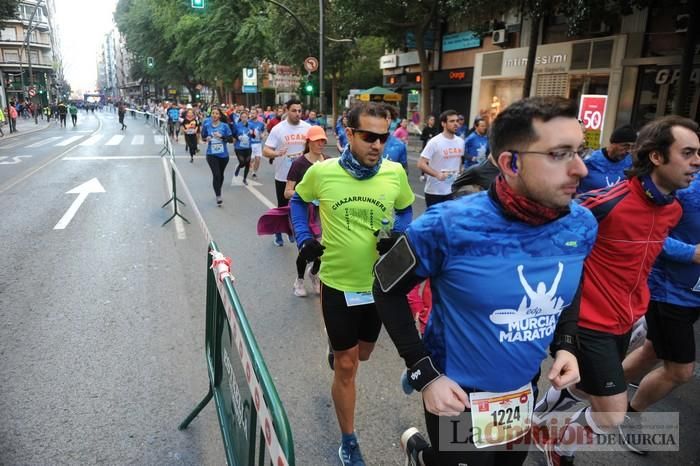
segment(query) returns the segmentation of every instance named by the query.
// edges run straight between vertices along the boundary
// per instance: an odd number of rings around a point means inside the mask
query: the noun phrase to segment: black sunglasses
[[[350,128],[353,132],[358,134],[361,139],[365,142],[371,144],[378,140],[383,144],[386,142],[390,134],[389,132],[385,133],[377,133],[365,130],[353,128]]]

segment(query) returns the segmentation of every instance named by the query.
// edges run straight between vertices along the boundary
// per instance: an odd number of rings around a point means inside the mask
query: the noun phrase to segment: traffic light
[[[191,8],[198,9],[204,9],[205,7],[205,0],[191,0]]]
[[[153,68],[154,66],[154,58],[152,57],[147,57],[147,64],[148,68]]]
[[[314,92],[314,86],[311,80],[308,80],[305,85],[304,88],[306,94],[308,95],[312,95]]]

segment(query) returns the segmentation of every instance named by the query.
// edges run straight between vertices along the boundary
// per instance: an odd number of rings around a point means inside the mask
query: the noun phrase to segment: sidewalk
[[[33,118],[25,119],[21,117],[17,119],[16,128],[18,130],[10,135],[10,130],[9,123],[3,126],[2,129],[4,136],[0,138],[2,140],[13,138],[38,131],[54,126],[56,120],[52,119],[50,123],[47,124],[46,120],[39,119],[36,125]]]

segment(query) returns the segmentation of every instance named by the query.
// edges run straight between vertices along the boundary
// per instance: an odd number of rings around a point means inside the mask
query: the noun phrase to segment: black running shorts
[[[622,365],[630,340],[631,332],[621,335],[616,335],[578,327],[579,348],[577,356],[581,380],[577,387],[591,395],[598,396],[611,396],[628,391]]]
[[[348,307],[343,292],[330,287],[322,282],[321,291],[321,303],[324,321],[331,346],[334,351],[342,351],[347,350],[357,345],[359,341],[373,343],[377,341],[382,325],[374,304]]]
[[[694,362],[696,358],[696,351],[693,324],[700,318],[700,307],[686,307],[652,300],[646,313],[647,331],[647,339],[651,341],[657,356],[661,360],[684,364]]]

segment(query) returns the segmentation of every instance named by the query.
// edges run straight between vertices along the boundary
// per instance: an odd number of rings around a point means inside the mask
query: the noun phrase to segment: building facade
[[[624,16],[607,15],[601,22],[589,24],[585,31],[576,36],[567,35],[568,18],[551,14],[545,17],[539,31],[530,95],[557,95],[580,101],[582,95],[606,96],[606,105],[602,114],[598,145],[606,143],[614,128],[623,124],[632,124],[637,128],[656,117],[672,113],[673,98],[677,94],[683,48],[688,44],[686,34],[689,17],[689,2],[677,0],[668,2],[655,1],[648,7]],[[432,111],[435,115],[446,109],[455,109],[470,121],[479,116],[491,121],[506,106],[522,97],[528,53],[531,21],[514,11],[493,22],[492,30],[477,35],[458,23],[443,24],[443,30],[434,33],[436,40],[426,47],[430,66],[430,95],[420,96],[420,70],[417,52],[409,48],[388,53],[379,60],[385,86],[403,94],[401,115],[410,118],[423,97],[430,99]],[[693,46],[694,67],[691,75],[690,98],[683,102],[686,114],[700,122],[700,44],[697,38]]]
[[[63,98],[67,94],[68,88],[64,80],[58,35],[52,20],[55,16],[54,0],[24,0],[19,4],[17,18],[4,21],[4,27],[0,32],[0,70],[2,86],[0,97],[4,108],[10,100],[15,102],[29,100],[45,105],[49,102]]]

